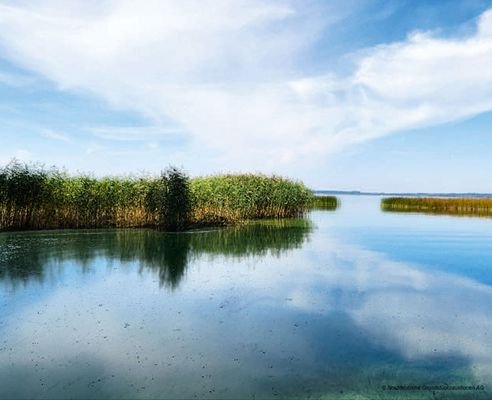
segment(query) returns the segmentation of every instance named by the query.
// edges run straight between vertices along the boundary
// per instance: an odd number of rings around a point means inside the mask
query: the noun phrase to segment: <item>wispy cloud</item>
[[[41,132],[41,136],[48,139],[59,141],[67,143],[71,142],[71,140],[69,136],[63,133],[47,129],[48,130],[44,130]]]
[[[96,153],[100,152],[104,150],[104,149],[105,148],[98,143],[93,142],[89,143],[85,150],[86,154],[88,155],[92,155]]]
[[[297,161],[316,160],[355,144],[403,130],[432,125],[469,117],[492,109],[492,10],[479,17],[475,31],[467,37],[441,38],[428,33],[413,33],[407,40],[367,49],[355,56],[353,70],[342,77],[328,71],[314,76],[304,73],[302,58],[332,21],[321,21],[317,13],[303,8],[303,3],[254,0],[246,1],[149,1],[138,4],[129,0],[94,3],[47,0],[40,3],[0,6],[0,44],[11,60],[50,79],[63,89],[90,91],[117,107],[136,111],[152,119],[156,128],[92,131],[99,137],[132,141],[141,135],[153,141],[162,134],[181,134],[172,127],[179,126],[202,150],[209,149],[219,154],[222,165],[237,168],[272,168]]]
[[[136,126],[114,127],[105,126],[103,127],[93,127],[88,129],[94,136],[102,139],[118,141],[144,141],[164,139],[178,136],[183,134],[183,130],[178,128],[154,126]]]

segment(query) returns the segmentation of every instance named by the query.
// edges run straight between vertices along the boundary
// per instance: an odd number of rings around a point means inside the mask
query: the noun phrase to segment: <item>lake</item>
[[[175,234],[143,230],[101,230],[0,233],[0,398],[285,398],[368,399],[486,399],[492,395],[492,219],[380,212],[378,196],[341,196],[342,205],[337,211],[313,211],[307,219],[259,222],[236,228],[214,229]]]

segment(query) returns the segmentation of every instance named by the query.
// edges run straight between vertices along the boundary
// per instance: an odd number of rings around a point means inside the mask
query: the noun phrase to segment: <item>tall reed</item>
[[[312,197],[312,192],[301,183],[292,181],[276,176],[246,174],[232,175],[221,175],[191,179],[191,191],[193,206],[192,220],[197,224],[212,225],[234,223],[242,220],[266,218],[280,218],[300,216],[308,210]]]
[[[152,179],[130,177],[126,178],[107,178],[97,179],[89,175],[71,176],[54,168],[46,169],[38,165],[30,165],[13,162],[0,170],[0,229],[40,229],[65,228],[124,227],[151,225],[152,215],[146,211],[146,199],[153,183]]]
[[[311,192],[300,183],[275,176],[245,174],[239,175],[221,175],[190,179],[180,170],[170,167],[158,177],[107,177],[99,179],[89,175],[72,176],[55,168],[47,169],[39,165],[30,165],[17,162],[12,162],[0,170],[0,230],[71,228],[128,227],[153,227],[174,231],[196,226],[233,224],[243,220],[262,218],[281,218],[302,215],[308,208],[312,198]]]

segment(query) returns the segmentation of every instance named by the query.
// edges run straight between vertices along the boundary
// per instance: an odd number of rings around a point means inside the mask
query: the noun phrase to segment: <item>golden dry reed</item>
[[[172,167],[163,172],[160,177],[112,177],[98,178],[88,175],[72,176],[55,168],[47,169],[37,164],[26,164],[15,161],[0,169],[0,230],[130,227],[155,227],[167,230],[181,230],[196,226],[233,224],[244,220],[262,218],[279,218],[299,216],[308,210],[312,200],[312,193],[301,183],[275,176],[245,174],[239,175],[221,175],[190,179],[182,172]]]
[[[382,199],[381,204],[381,208],[386,211],[415,212],[419,212],[437,214],[463,215],[492,216],[492,198],[445,198],[423,197],[392,197]]]

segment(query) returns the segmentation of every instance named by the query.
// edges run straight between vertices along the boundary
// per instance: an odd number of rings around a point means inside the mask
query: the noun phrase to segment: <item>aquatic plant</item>
[[[301,215],[307,210],[312,200],[312,192],[301,183],[276,176],[245,174],[234,175],[228,174],[191,179],[191,192],[194,206],[192,219],[196,223],[202,225],[209,225],[226,224],[248,219],[293,217]]]
[[[145,209],[145,200],[154,180],[142,178],[107,178],[97,179],[88,175],[83,175],[72,177],[65,172],[54,168],[46,169],[39,165],[30,165],[13,162],[0,170],[0,229],[39,229],[62,228],[125,227],[151,225],[152,219]]]
[[[26,164],[15,161],[0,169],[0,230],[72,228],[136,227],[153,227],[175,231],[197,226],[227,225],[250,219],[291,217],[301,215],[307,210],[312,199],[312,194],[303,184],[275,176],[245,174],[237,175],[221,175],[190,179],[181,171],[173,167],[168,168],[160,177],[143,176],[113,177],[96,178],[89,175],[72,176],[53,167],[48,169],[36,164]]]
[[[382,210],[387,211],[412,212],[419,212],[437,214],[468,215],[492,216],[492,198],[442,198],[420,197],[391,197],[382,199],[381,204]]]
[[[312,197],[311,208],[316,209],[330,210],[334,210],[339,206],[339,202],[338,198],[334,196],[320,195],[316,195]]]
[[[161,179],[166,190],[165,195],[163,198],[163,215],[161,216],[162,226],[165,230],[176,231],[183,230],[189,226],[190,222],[191,204],[190,185],[188,176],[186,174],[174,167],[171,167],[161,175]]]

